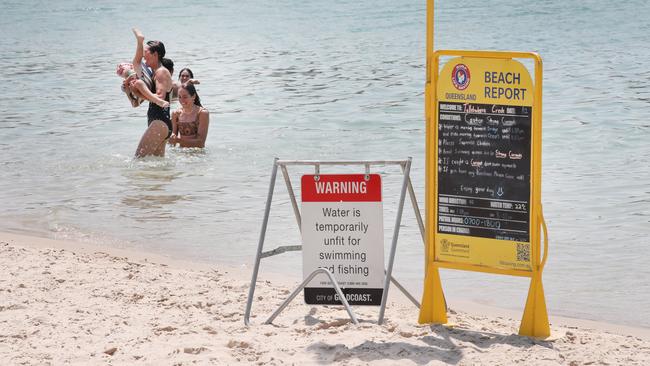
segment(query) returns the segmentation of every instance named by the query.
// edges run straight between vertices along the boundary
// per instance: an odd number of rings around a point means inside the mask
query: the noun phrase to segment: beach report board
[[[434,142],[436,153],[435,226],[435,252],[437,261],[483,266],[502,269],[530,271],[532,267],[530,232],[531,200],[531,131],[533,111],[533,83],[525,66],[516,60],[469,57],[458,57],[448,61],[440,72],[437,84],[436,122],[437,138]]]
[[[324,268],[330,271],[333,275],[350,305],[380,305],[384,286],[384,240],[381,176],[377,174],[331,174],[327,175],[303,175],[301,179],[302,215],[301,223],[303,266],[303,278],[306,279],[315,269]],[[318,274],[304,288],[304,299],[307,304],[335,305],[342,304],[329,278],[324,274]]]

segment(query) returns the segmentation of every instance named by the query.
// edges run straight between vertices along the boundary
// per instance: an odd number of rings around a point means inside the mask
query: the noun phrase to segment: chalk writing
[[[469,103],[439,102],[438,130],[448,132],[438,137],[438,219],[437,228],[438,232],[506,240],[529,241],[530,147],[532,108],[528,107]],[[497,83],[518,84],[521,75],[510,73],[491,73],[485,75],[486,82]]]

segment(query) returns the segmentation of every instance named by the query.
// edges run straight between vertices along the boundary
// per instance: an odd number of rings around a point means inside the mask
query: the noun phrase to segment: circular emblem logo
[[[469,69],[466,65],[462,64],[458,64],[453,68],[452,75],[452,81],[456,89],[463,90],[467,88],[470,82],[470,73]]]
[[[449,251],[450,243],[448,240],[444,239],[441,242],[442,247],[442,251],[444,252],[448,252]]]

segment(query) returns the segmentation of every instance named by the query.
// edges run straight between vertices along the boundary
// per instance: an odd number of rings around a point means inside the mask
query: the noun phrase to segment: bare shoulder
[[[165,80],[169,80],[170,83],[172,83],[171,79],[171,75],[169,71],[164,67],[159,67],[155,72],[154,77],[155,75],[156,79],[160,79],[161,78]]]
[[[199,113],[199,117],[201,116],[205,117],[209,117],[209,113],[208,109],[207,109],[203,107],[202,108]]]
[[[178,117],[181,113],[181,109],[179,108],[175,110],[172,113],[172,117],[174,117],[178,118]]]

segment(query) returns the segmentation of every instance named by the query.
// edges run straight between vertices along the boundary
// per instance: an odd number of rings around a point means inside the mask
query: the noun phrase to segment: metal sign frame
[[[426,111],[426,235],[426,270],[424,290],[419,323],[447,323],[446,308],[438,268],[445,268],[526,277],[531,277],[531,284],[519,332],[520,336],[549,337],[550,331],[541,277],[548,256],[548,235],[542,212],[541,195],[541,156],[542,100],[542,60],[538,54],[531,52],[469,51],[460,50],[440,50],[433,53],[427,64],[427,83],[425,91],[426,97],[425,107]],[[449,56],[494,59],[532,59],[535,64],[533,110],[531,132],[530,225],[530,237],[532,260],[532,271],[495,268],[470,264],[436,261],[435,245],[437,205],[437,175],[438,153],[437,149],[438,133],[437,119],[438,105],[437,85],[439,74],[439,60],[441,56]],[[541,258],[541,232],[544,231],[544,254]]]
[[[419,309],[420,304],[399,282],[392,277],[393,266],[406,192],[408,191],[418,224],[423,242],[425,241],[425,230],[415,194],[410,178],[411,157],[406,160],[322,161],[306,160],[284,160],[274,159],[273,166],[265,210],[249,292],[244,317],[244,325],[250,325],[250,317],[254,295],[261,259],[290,251],[302,251],[302,245],[281,246],[269,251],[264,251],[264,244],[278,168],[281,169],[299,229],[301,231],[301,215],[288,172],[287,166],[291,165],[314,166],[315,174],[320,175],[320,166],[365,166],[365,174],[370,174],[370,167],[374,165],[382,166],[389,165],[400,165],[403,175],[403,180],[394,229],[388,265],[385,275],[382,298],[378,320],[378,325],[383,323],[389,287],[391,282]],[[354,324],[358,324],[358,320],[344,296],[336,280],[331,272],[324,268],[318,268],[307,277],[272,314],[263,324],[270,324],[318,273],[322,273],[328,276]]]

